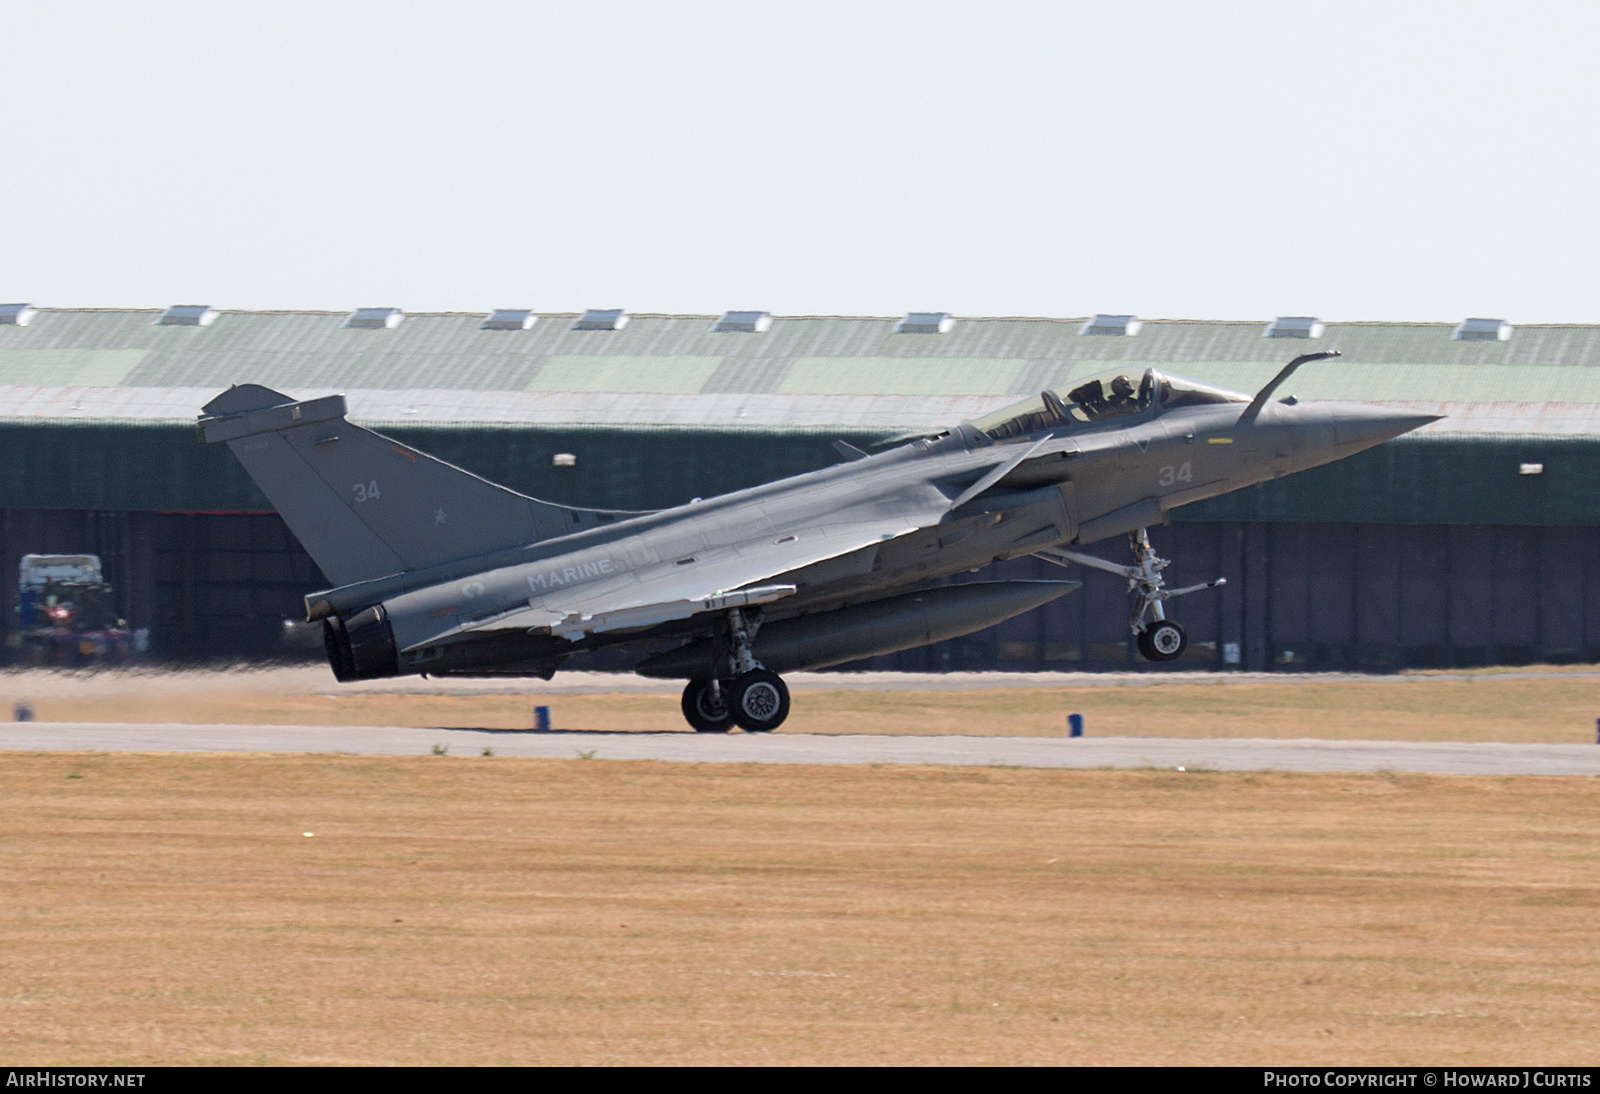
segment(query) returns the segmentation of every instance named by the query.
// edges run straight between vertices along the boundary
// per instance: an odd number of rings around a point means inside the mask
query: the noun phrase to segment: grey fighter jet
[[[789,691],[778,673],[819,668],[953,638],[1003,621],[1070,592],[1079,581],[998,581],[931,587],[932,580],[1023,554],[1120,573],[1133,596],[1130,629],[1143,656],[1161,662],[1181,656],[1187,637],[1164,610],[1168,600],[1214,585],[1168,589],[1145,531],[1170,509],[1356,453],[1435,419],[1361,404],[1271,399],[1293,369],[1325,353],[1297,357],[1254,397],[1131,366],[1104,372],[972,421],[871,454],[838,441],[841,464],[662,511],[632,512],[571,508],[519,494],[347,421],[343,396],[302,401],[258,385],[235,386],[206,404],[198,423],[205,442],[226,442],[335,587],[306,596],[308,619],[322,621],[332,671],[341,682],[406,674],[549,676],[573,653],[611,647],[633,650],[641,675],[686,679],[682,712],[697,731],[772,731],[789,713]],[[1125,566],[1073,548],[1126,535],[1133,559]]]

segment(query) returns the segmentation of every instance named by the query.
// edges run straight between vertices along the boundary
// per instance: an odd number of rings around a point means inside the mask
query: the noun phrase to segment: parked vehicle
[[[19,569],[19,590],[15,613],[15,625],[6,643],[24,665],[72,667],[94,664],[118,664],[130,661],[137,645],[125,619],[119,617],[115,590],[103,580],[101,561],[96,555],[49,555],[31,554],[22,556]]]

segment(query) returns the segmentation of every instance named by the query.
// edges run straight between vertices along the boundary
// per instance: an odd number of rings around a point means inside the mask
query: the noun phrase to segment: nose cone
[[[1334,448],[1336,456],[1344,456],[1366,449],[1440,419],[1443,416],[1351,403],[1341,403],[1330,407],[1334,433]]]

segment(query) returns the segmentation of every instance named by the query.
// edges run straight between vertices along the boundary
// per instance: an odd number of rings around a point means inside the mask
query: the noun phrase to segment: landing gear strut
[[[761,624],[760,612],[748,618],[742,608],[728,611],[729,648],[726,675],[709,679],[691,680],[683,691],[682,708],[685,718],[697,732],[727,732],[734,724],[750,733],[774,731],[786,718],[790,708],[789,690],[780,676],[761,665],[751,652],[754,637]]]
[[[1129,626],[1140,653],[1148,660],[1161,662],[1176,660],[1187,648],[1187,636],[1180,624],[1165,617],[1164,601],[1205,589],[1226,585],[1226,578],[1170,590],[1166,588],[1162,572],[1171,562],[1156,555],[1150,544],[1146,529],[1141,528],[1127,535],[1136,564],[1132,566],[1119,565],[1097,557],[1061,548],[1052,548],[1039,552],[1037,556],[1060,565],[1075,563],[1117,574],[1127,579],[1129,590],[1136,598]]]

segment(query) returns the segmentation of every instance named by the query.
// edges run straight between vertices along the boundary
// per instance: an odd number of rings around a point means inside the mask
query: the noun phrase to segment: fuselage
[[[795,589],[762,610],[773,621],[880,600],[964,570],[1066,544],[1095,542],[1156,523],[1172,508],[1338,459],[1417,427],[1431,418],[1358,404],[1273,402],[1242,422],[1243,396],[1194,405],[1172,405],[1149,393],[1135,409],[1088,421],[1023,417],[986,429],[984,420],[823,469],[486,556],[466,559],[307,597],[313,616],[332,616],[380,603],[393,625],[401,672],[543,671],[573,652],[621,643],[691,638],[710,633],[716,624],[709,614],[578,637],[506,628],[476,637],[471,628],[557,603],[651,604],[659,586],[703,572],[705,592],[748,585],[737,577],[753,551],[793,551],[794,565],[761,577]],[[828,553],[828,530],[845,521],[883,521],[893,532],[842,553]],[[970,487],[1026,452],[1025,458],[969,500],[950,508]],[[450,640],[419,648],[444,620],[461,628]]]

